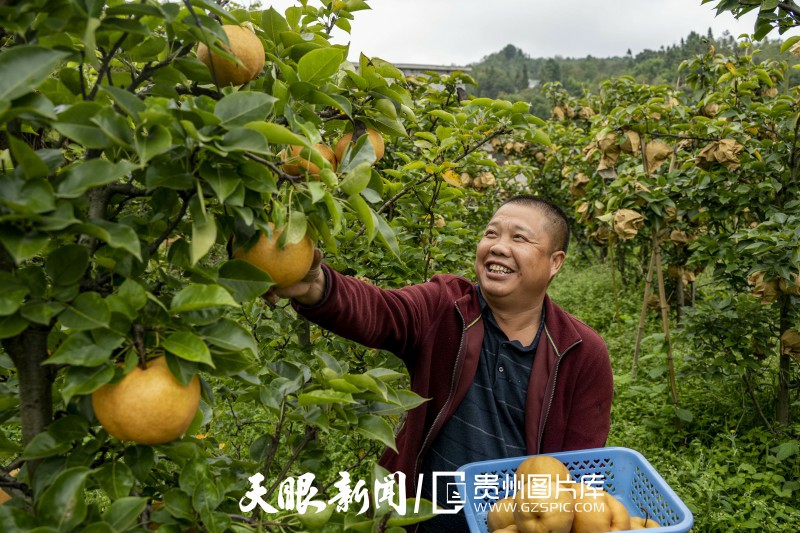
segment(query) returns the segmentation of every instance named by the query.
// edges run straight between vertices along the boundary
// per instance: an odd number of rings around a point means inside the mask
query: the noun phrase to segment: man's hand
[[[321,264],[323,256],[321,250],[315,248],[313,261],[310,270],[303,279],[291,286],[282,288],[272,288],[262,296],[271,304],[275,304],[280,298],[291,298],[305,306],[312,306],[318,303],[323,298],[325,291],[325,276],[321,268]]]

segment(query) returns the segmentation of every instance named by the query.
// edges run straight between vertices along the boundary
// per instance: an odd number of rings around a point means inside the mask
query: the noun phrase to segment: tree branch
[[[148,248],[148,253],[151,257],[157,251],[159,247],[169,236],[183,219],[188,209],[190,195],[182,198],[183,200],[180,211],[178,215],[159,236],[156,240],[151,243]]]
[[[797,20],[797,17],[800,17],[800,8],[793,2],[779,2],[778,7],[782,10],[790,14]]]
[[[276,480],[272,485],[264,497],[264,499],[269,499],[274,492],[281,484],[292,465],[297,459],[305,447],[316,435],[316,429],[306,425],[306,432],[304,438],[290,458],[286,463]]]
[[[123,32],[116,42],[112,46],[111,50],[106,54],[103,55],[103,62],[100,69],[98,71],[97,78],[94,86],[86,99],[91,100],[95,97],[101,85],[102,79],[108,74],[110,74],[110,64],[122,43],[129,35],[127,32]]]

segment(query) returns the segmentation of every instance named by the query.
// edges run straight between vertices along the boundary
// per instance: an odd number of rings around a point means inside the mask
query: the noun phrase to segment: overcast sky
[[[715,17],[714,2],[702,6],[699,0],[369,0],[372,10],[355,12],[350,36],[338,29],[334,32],[334,43],[351,43],[349,58],[357,58],[360,52],[396,63],[422,63],[468,65],[512,43],[532,57],[584,57],[588,55],[603,57],[624,55],[629,48],[635,54],[644,49],[655,49],[677,43],[693,30],[704,35],[710,27],[716,37],[726,30],[735,36],[753,31],[754,15],[737,21],[728,11]],[[261,0],[264,6],[271,5],[281,13],[288,7],[296,4],[296,0]],[[319,5],[318,0],[309,0],[311,4]],[[777,39],[777,31],[769,36]]]

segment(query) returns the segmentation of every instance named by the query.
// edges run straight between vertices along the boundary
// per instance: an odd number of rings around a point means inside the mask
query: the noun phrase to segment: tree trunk
[[[23,442],[26,445],[38,434],[46,429],[53,419],[52,386],[55,376],[54,367],[42,364],[44,360],[48,358],[47,339],[49,328],[32,325],[18,336],[3,340],[3,346],[15,364],[18,374]],[[29,468],[33,470],[38,462],[28,462]]]
[[[646,275],[643,299],[640,317],[637,331],[637,335],[632,366],[632,376],[635,378],[638,370],[638,362],[645,325],[648,302],[651,290],[651,285],[655,260],[655,248],[651,252],[648,270]]]
[[[682,309],[685,304],[684,293],[684,281],[682,275],[679,275],[676,282],[676,296],[677,300],[676,313],[676,323],[680,325],[682,320]]]
[[[779,370],[778,368],[778,389],[776,405],[776,418],[779,424],[786,426],[790,423],[790,391],[789,384],[791,368],[791,356],[784,352],[783,341],[780,341]],[[784,294],[782,297],[780,315],[780,330],[781,334],[790,328],[789,311],[790,303],[788,295]]]
[[[656,227],[653,233],[653,245],[655,253],[655,264],[658,283],[661,315],[663,331],[665,335],[665,342],[667,353],[667,358],[671,397],[674,406],[679,406],[679,401],[676,382],[673,357],[668,319],[668,310],[662,265],[660,251],[660,247],[657,236],[658,228]],[[679,419],[676,423],[680,424]]]

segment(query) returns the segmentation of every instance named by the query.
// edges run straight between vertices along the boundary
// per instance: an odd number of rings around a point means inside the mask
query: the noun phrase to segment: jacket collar
[[[548,295],[545,295],[544,305],[545,307],[545,333],[548,339],[559,358],[569,349],[582,340],[579,333],[570,319],[570,315],[564,311],[553,302]]]
[[[582,339],[569,315],[554,303],[549,296],[545,295],[544,303],[545,309],[545,334],[549,342],[559,357]],[[465,329],[471,328],[481,317],[481,311],[479,299],[477,292],[478,288],[477,284],[472,284],[473,291],[466,291],[455,303],[462,315]]]

